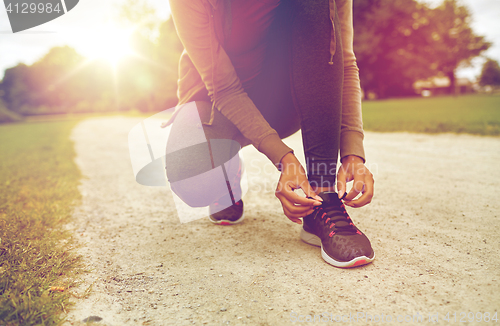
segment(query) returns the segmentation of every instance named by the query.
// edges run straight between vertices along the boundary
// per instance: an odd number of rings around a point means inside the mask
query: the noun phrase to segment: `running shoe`
[[[303,218],[303,227],[300,236],[303,241],[309,244],[321,247],[322,258],[328,263],[336,267],[347,268],[364,265],[370,263],[374,260],[375,256],[369,240],[354,224],[352,220],[348,214],[342,201],[335,192],[323,192],[318,195],[323,199],[322,205],[315,207],[314,212]]]
[[[243,201],[239,200],[234,204],[222,210],[218,211],[217,209],[218,203],[216,202],[210,205],[210,209],[211,213],[210,214],[209,219],[212,223],[220,225],[231,225],[239,223],[243,221],[244,217]],[[212,213],[212,211],[217,211],[216,213]]]

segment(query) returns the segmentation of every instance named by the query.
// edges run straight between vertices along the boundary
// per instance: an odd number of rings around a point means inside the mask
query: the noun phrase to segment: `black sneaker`
[[[335,192],[323,192],[318,195],[323,199],[322,205],[315,208],[313,213],[303,218],[303,227],[300,236],[303,241],[309,244],[321,247],[322,258],[328,263],[336,267],[346,268],[358,266],[370,263],[374,260],[375,256],[368,238],[355,226],[347,213],[344,205]]]
[[[218,211],[216,213],[210,213],[209,220],[213,223],[220,225],[231,225],[239,223],[244,219],[243,201],[239,199],[239,201],[232,205],[222,210],[219,211],[216,210],[218,203],[216,202],[210,206],[210,211]]]

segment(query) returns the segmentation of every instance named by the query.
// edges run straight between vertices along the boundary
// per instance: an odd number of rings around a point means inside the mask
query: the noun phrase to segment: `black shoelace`
[[[335,234],[346,234],[351,235],[356,234],[361,234],[354,225],[350,217],[347,212],[345,207],[343,203],[339,206],[335,203],[331,204],[325,204],[315,207],[315,212],[314,219],[320,219],[328,226],[327,228],[332,230],[329,234],[330,238]],[[345,193],[343,198],[345,197]]]

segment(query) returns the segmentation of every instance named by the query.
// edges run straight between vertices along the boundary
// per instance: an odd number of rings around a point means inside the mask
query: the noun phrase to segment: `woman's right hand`
[[[312,189],[307,178],[306,173],[304,169],[293,153],[288,153],[281,159],[281,174],[275,194],[280,201],[282,205],[284,213],[291,221],[298,224],[302,224],[300,218],[308,215],[312,213],[315,206],[321,205],[321,199]],[[314,198],[314,199],[307,198],[300,196],[293,191],[299,188],[302,189],[306,196]]]

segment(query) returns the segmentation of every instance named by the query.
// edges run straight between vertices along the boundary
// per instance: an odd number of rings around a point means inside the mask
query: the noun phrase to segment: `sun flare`
[[[130,37],[132,33],[132,30],[118,28],[114,26],[106,25],[101,28],[92,30],[87,33],[80,38],[81,43],[84,50],[84,55],[91,59],[102,59],[107,60],[110,64],[115,65],[119,63],[123,59],[133,54],[130,44]]]

